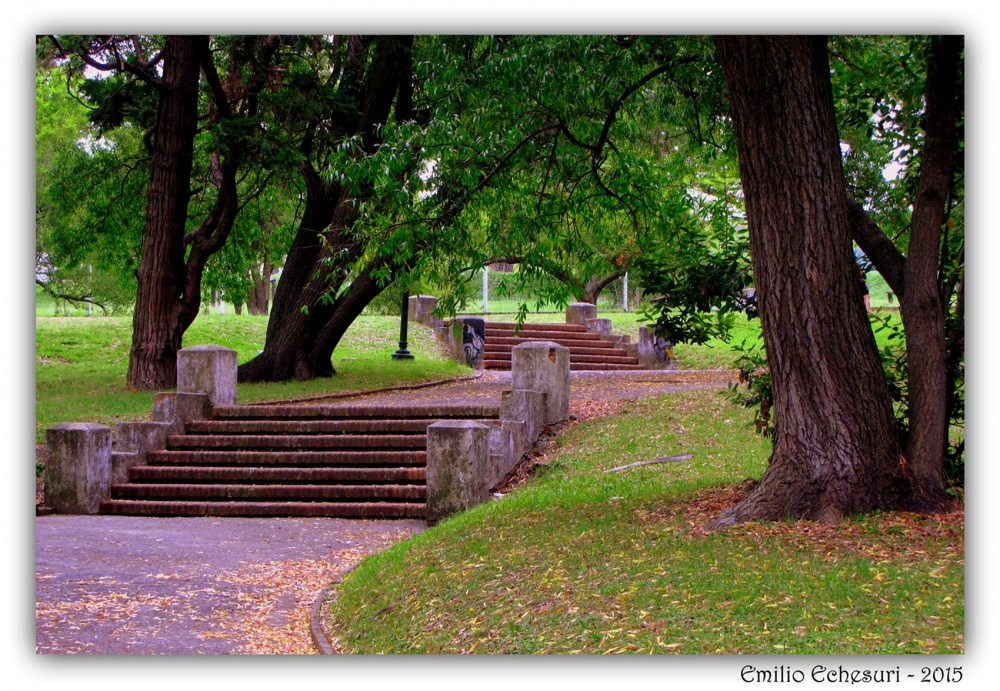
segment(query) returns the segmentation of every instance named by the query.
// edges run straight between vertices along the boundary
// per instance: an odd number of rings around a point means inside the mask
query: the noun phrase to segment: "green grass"
[[[127,391],[125,384],[131,340],[131,317],[36,318],[36,443],[43,443],[45,429],[61,421],[96,422],[113,426],[118,421],[146,419],[150,416],[154,393]],[[395,317],[361,317],[350,328],[332,356],[337,373],[333,378],[299,382],[238,385],[237,397],[240,402],[312,396],[330,392],[366,389],[471,374],[471,370],[447,358],[428,327],[410,323],[408,349],[417,356],[411,361],[394,361],[391,356],[398,346],[399,320]],[[249,360],[263,347],[268,317],[201,314],[185,335],[184,346],[213,343],[237,350],[240,364]]]
[[[697,389],[638,404],[621,416],[583,422],[559,438],[559,448],[543,471],[514,493],[456,516],[366,561],[346,576],[331,610],[340,647],[348,653],[681,653],[803,654],[962,653],[964,645],[963,544],[960,521],[892,514],[850,519],[836,528],[804,523],[750,524],[706,535],[695,527],[721,507],[726,492],[711,487],[759,476],[767,459],[767,445],[748,430],[746,412],[727,405],[717,391]],[[694,453],[693,459],[607,474],[602,471],[640,459],[683,453]]]

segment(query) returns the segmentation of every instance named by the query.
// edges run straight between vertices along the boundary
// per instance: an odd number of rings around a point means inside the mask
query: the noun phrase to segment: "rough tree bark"
[[[852,235],[899,298],[907,351],[909,429],[905,447],[914,508],[930,510],[949,504],[943,481],[943,460],[947,446],[948,424],[948,361],[962,352],[961,338],[953,336],[955,352],[949,354],[945,329],[945,318],[948,307],[942,295],[942,279],[939,275],[942,229],[958,148],[959,93],[958,88],[963,40],[961,36],[943,36],[930,39],[926,82],[924,128],[926,135],[916,195],[913,205],[907,255],[903,255],[879,227],[868,218],[860,204],[849,199]]]
[[[757,297],[772,383],[775,429],[771,461],[760,482],[743,501],[714,519],[712,528],[751,520],[797,517],[835,522],[843,515],[896,506],[901,455],[894,425],[891,400],[856,281],[825,39],[818,37],[716,37],[715,41],[730,98],[746,205]]]
[[[207,45],[207,36],[167,36],[163,53],[164,63],[151,158],[151,172],[140,264],[137,271],[138,288],[133,321],[133,341],[127,377],[128,388],[147,390],[174,386],[176,382],[176,360],[183,333],[178,327],[184,305],[179,299],[184,293],[186,279],[184,240],[198,111],[199,58],[202,44]]]
[[[306,203],[303,218],[286,260],[274,297],[263,353],[238,368],[239,381],[278,381],[332,376],[335,371],[331,361],[333,351],[343,334],[368,303],[381,292],[382,287],[367,273],[351,277],[351,284],[342,293],[340,289],[349,276],[348,269],[361,255],[365,248],[352,236],[351,227],[355,219],[354,201],[365,192],[350,191],[324,180],[308,161],[301,166],[306,188]],[[412,37],[387,37],[374,40],[374,52],[369,63],[359,40],[352,38],[342,88],[345,100],[355,100],[359,105],[354,119],[345,128],[345,135],[361,134],[361,150],[371,153],[379,145],[378,127],[387,122],[395,100],[398,120],[413,109],[409,99]],[[307,136],[304,147],[308,155],[310,140]]]
[[[197,130],[199,73],[203,72],[212,95],[212,119],[250,121],[257,113],[257,95],[267,82],[267,66],[281,44],[278,37],[263,38],[257,62],[247,76],[227,75],[227,86],[239,92],[238,107],[234,107],[217,72],[207,36],[168,36],[165,41],[163,78],[155,83],[160,92],[152,146],[150,183],[140,263],[137,273],[138,285],[127,384],[131,389],[154,390],[176,386],[176,361],[184,333],[198,315],[201,302],[201,283],[205,263],[227,241],[239,210],[237,180],[246,141],[236,138],[212,154],[211,172],[218,192],[213,207],[195,229],[185,234],[193,158],[194,140]]]

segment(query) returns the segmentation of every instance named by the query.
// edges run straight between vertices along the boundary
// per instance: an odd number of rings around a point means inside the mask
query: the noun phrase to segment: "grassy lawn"
[[[835,528],[811,523],[749,524],[707,535],[698,527],[741,492],[741,480],[761,475],[768,455],[768,445],[749,431],[747,412],[728,405],[715,390],[692,390],[637,404],[620,416],[584,421],[560,436],[540,473],[513,493],[454,517],[362,563],[345,578],[331,612],[344,653],[662,653],[828,654],[961,653],[964,649],[964,534],[961,514],[932,517],[892,514],[850,519]],[[608,468],[663,455],[691,453],[693,459],[605,474]]]
[[[36,441],[43,442],[45,428],[62,421],[92,421],[113,425],[116,421],[144,419],[151,413],[153,392],[130,392],[124,387],[131,336],[131,316],[81,318],[82,310],[69,317],[49,317],[56,309],[47,296],[38,295],[36,325]],[[353,324],[334,353],[335,378],[301,382],[238,385],[238,399],[242,402],[312,396],[334,391],[359,390],[468,374],[472,371],[451,361],[442,351],[429,328],[410,322],[408,347],[417,357],[412,361],[393,361],[389,355],[398,347],[398,316],[362,316]],[[213,343],[236,349],[241,363],[251,359],[263,345],[268,317],[218,313],[213,310],[204,310],[185,335],[184,346]],[[748,321],[740,315],[729,342],[714,339],[703,345],[682,344],[674,348],[677,368],[685,369],[731,368],[736,357],[729,343],[756,342],[760,339],[759,320]],[[601,312],[612,321],[612,332],[629,335],[636,339],[641,322],[636,312]],[[530,322],[563,321],[562,314],[532,313],[527,316]],[[489,317],[513,322],[515,314],[502,314]]]
[[[154,393],[128,391],[125,386],[131,335],[131,317],[94,317],[89,318],[67,317],[36,317],[36,443],[43,442],[46,428],[63,421],[91,421],[112,425],[119,420],[136,420],[150,417]],[[389,356],[398,346],[399,318],[371,316],[357,319],[333,354],[337,376],[327,379],[269,384],[239,384],[237,396],[240,402],[311,396],[337,391],[368,389],[470,374],[471,370],[447,358],[428,328],[411,322],[408,332],[408,347],[416,357],[411,361],[395,361]],[[268,317],[224,315],[202,313],[185,335],[184,346],[212,343],[236,349],[241,363],[253,358],[263,346]]]

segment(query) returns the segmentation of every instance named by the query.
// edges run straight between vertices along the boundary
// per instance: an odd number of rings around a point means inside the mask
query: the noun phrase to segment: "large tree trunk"
[[[235,112],[217,72],[207,36],[167,36],[164,49],[164,73],[159,85],[160,92],[153,144],[149,194],[140,265],[137,271],[138,287],[133,326],[133,341],[127,381],[129,388],[151,390],[176,386],[176,358],[185,332],[200,310],[202,275],[206,261],[225,244],[239,211],[237,177],[247,141],[237,136],[212,154],[211,170],[218,193],[211,211],[193,231],[185,233],[195,137],[198,123],[199,71],[204,71],[214,105],[213,120],[251,119],[257,115],[257,94],[267,84],[270,63],[282,41],[271,36],[261,40],[256,62],[248,75],[236,74],[237,68],[247,67],[234,60],[226,83],[240,94],[241,112]],[[259,40],[253,37],[246,39],[252,44]]]
[[[895,430],[890,396],[856,281],[825,41],[815,37],[720,37],[715,40],[730,99],[746,205],[756,290],[772,384],[775,429],[771,461],[760,482],[745,500],[713,520],[714,528],[750,520],[795,517],[834,521],[847,514],[896,506],[901,453]]]
[[[366,274],[350,277],[349,269],[365,250],[353,237],[351,228],[356,215],[354,202],[366,194],[363,189],[353,194],[322,179],[308,162],[301,167],[307,190],[304,216],[287,258],[274,298],[263,352],[238,370],[239,381],[278,381],[332,376],[335,372],[330,358],[339,339],[368,303],[381,292],[381,287]],[[359,107],[348,133],[361,135],[361,147],[365,152],[372,153],[379,144],[378,128],[387,121],[397,94],[404,100],[408,100],[412,36],[376,39],[374,55],[362,82],[352,77],[341,80],[351,92],[345,95],[358,101]],[[362,51],[352,49],[349,73],[356,74],[365,61]],[[331,301],[349,277],[352,283],[343,294]],[[408,114],[412,105],[407,101],[401,108]],[[351,45],[359,48],[359,42],[352,40]],[[402,116],[397,103],[397,120]]]
[[[614,281],[619,279],[627,272],[624,268],[612,272],[603,276],[594,276],[587,280],[585,288],[586,292],[586,301],[596,305],[600,295],[607,286]]]
[[[239,381],[279,381],[333,376],[334,371],[330,357],[333,349],[325,354],[315,348],[317,337],[336,312],[336,303],[321,299],[324,295],[337,293],[341,283],[347,276],[347,268],[357,257],[357,248],[350,247],[344,236],[349,208],[341,204],[343,193],[339,187],[328,185],[310,170],[307,174],[307,200],[303,219],[285,263],[285,267],[276,289],[263,352],[238,368]],[[330,238],[339,238],[340,242],[328,243]],[[329,240],[321,243],[321,234]]]
[[[128,388],[147,390],[173,387],[176,383],[176,360],[183,334],[181,323],[184,306],[179,297],[184,295],[186,279],[184,235],[190,191],[190,179],[198,114],[198,96],[200,43],[207,43],[207,36],[167,36],[164,48],[164,68],[153,140],[150,181],[140,263],[137,272],[138,287],[133,322],[133,340],[127,377]]]

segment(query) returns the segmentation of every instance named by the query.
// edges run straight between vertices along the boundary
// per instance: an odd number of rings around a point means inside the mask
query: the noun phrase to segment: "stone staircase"
[[[522,343],[536,341],[551,341],[569,348],[569,366],[571,371],[592,370],[644,370],[637,357],[628,355],[626,349],[612,340],[590,331],[583,325],[554,323],[525,323],[518,332],[514,323],[486,322],[483,352],[483,367],[489,370],[511,370],[511,348]]]
[[[101,514],[163,516],[270,516],[396,518],[426,518],[427,427],[436,421],[461,419],[491,422],[498,418],[500,406],[459,404],[397,405],[342,403],[303,405],[237,405],[212,407],[209,419],[186,421],[182,434],[168,434],[164,450],[150,450],[139,463],[128,468],[128,482],[111,484],[111,498],[100,503]]]

